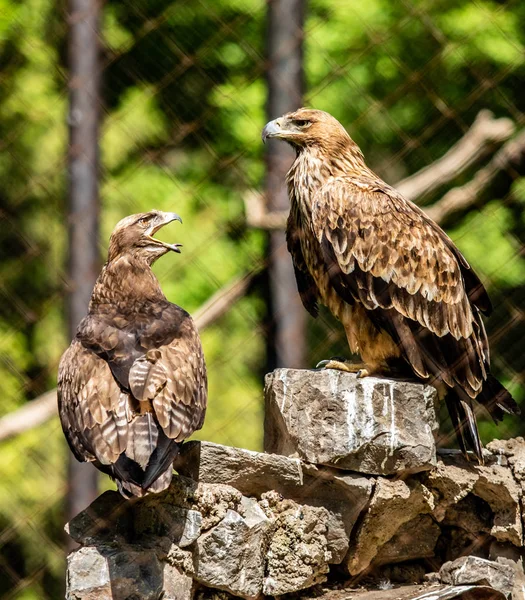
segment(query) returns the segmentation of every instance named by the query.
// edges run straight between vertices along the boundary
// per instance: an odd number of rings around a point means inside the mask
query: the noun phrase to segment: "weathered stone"
[[[392,538],[381,547],[374,560],[374,564],[380,565],[396,563],[425,558],[430,558],[434,556],[434,550],[441,531],[439,527],[430,515],[419,515],[414,519],[402,525],[397,531]]]
[[[378,478],[370,504],[359,529],[349,554],[348,567],[351,574],[356,575],[364,570],[369,566],[380,550],[398,531],[402,525],[423,514],[430,513],[434,507],[434,498],[431,492],[418,481],[406,481],[398,480],[394,481]]]
[[[513,544],[494,542],[490,545],[489,559],[496,562],[507,566],[513,569],[515,575],[514,580],[514,585],[511,596],[514,599],[520,599],[525,598],[525,574],[523,558],[521,549],[516,548]]]
[[[437,427],[434,405],[437,395],[435,388],[416,383],[368,377],[359,380],[352,374],[334,370],[306,370],[279,369],[266,376],[265,451],[291,456],[297,453],[304,461],[371,474],[392,474],[402,471],[415,472],[428,469],[436,464],[434,433]]]
[[[73,540],[84,545],[89,545],[102,540],[115,541],[126,538],[132,521],[130,503],[123,498],[119,492],[107,491],[94,500],[88,507],[77,515],[65,526],[65,530]]]
[[[242,493],[229,485],[217,484],[212,485],[206,484],[199,484],[196,491],[192,507],[202,514],[202,522],[201,526],[203,531],[207,530],[219,523],[226,515],[228,511],[232,510],[242,513]]]
[[[69,554],[67,559],[66,596],[66,600],[112,600],[111,587],[109,568],[106,558],[100,554],[96,547],[84,547]]]
[[[205,585],[225,590],[237,596],[250,599],[259,596],[263,588],[264,566],[267,544],[271,522],[260,508],[252,503],[244,504],[248,514],[246,519],[233,510],[228,510],[221,522],[199,537],[193,549],[193,562],[195,578]]]
[[[326,509],[299,505],[291,500],[285,500],[275,491],[264,494],[260,503],[267,516],[274,520],[276,529],[271,538],[266,560],[266,576],[264,580],[263,591],[265,595],[277,596],[307,588],[326,580],[326,575],[331,557],[328,547],[326,522],[328,517]]]
[[[489,506],[493,514],[488,519],[491,523],[489,528],[480,521],[481,515],[476,516],[467,509],[461,526],[471,531],[476,527],[491,534],[497,541],[510,542],[517,546],[523,546],[523,535],[520,508],[522,493],[520,486],[516,481],[510,468],[494,464],[483,466],[473,465],[460,456],[450,456],[438,462],[437,467],[425,476],[426,485],[434,491],[437,499],[436,506],[433,515],[439,521],[450,517],[454,511],[459,515],[459,507],[469,501],[466,496],[472,494],[481,499]]]
[[[199,482],[226,484],[232,486],[247,496],[259,496],[266,491],[292,486],[303,486],[303,477],[300,459],[225,446],[209,442],[192,441],[182,445],[181,453],[174,466],[178,472]]]
[[[193,579],[178,568],[168,563],[164,563],[163,586],[164,595],[162,596],[162,600],[192,600],[193,596]]]
[[[163,576],[162,569],[154,552],[147,552],[127,546],[123,546],[118,549],[107,546],[85,547],[71,554],[68,561],[67,589],[66,600],[158,600],[162,592],[163,584]]]
[[[202,516],[199,511],[175,506],[161,498],[152,498],[151,500],[136,505],[135,512],[135,534],[143,536],[165,537],[182,548],[191,544],[199,537],[201,532]]]
[[[514,582],[514,570],[509,566],[474,556],[465,556],[454,561],[445,563],[440,570],[440,575],[442,582],[454,585],[459,585],[478,584],[487,585],[501,592],[508,597],[512,590]]]
[[[276,490],[286,497],[311,506],[324,507],[329,511],[328,534],[329,549],[332,554],[332,563],[341,563],[348,550],[348,541],[355,522],[370,498],[373,480],[353,473],[343,473],[339,470],[302,463],[299,459],[223,446],[207,442],[191,442],[183,445],[183,451],[180,459],[175,466],[179,473],[199,478],[200,484],[224,484],[228,483],[246,495],[260,497],[265,491]]]

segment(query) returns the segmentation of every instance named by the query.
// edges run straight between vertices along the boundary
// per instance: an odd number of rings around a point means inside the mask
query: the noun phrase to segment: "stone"
[[[230,484],[245,495],[260,497],[265,491],[276,490],[284,496],[300,503],[318,507],[323,506],[329,511],[328,535],[329,549],[332,554],[332,563],[341,563],[348,550],[348,541],[357,518],[367,503],[371,495],[373,480],[353,473],[344,473],[339,470],[302,463],[299,459],[229,447],[207,442],[190,442],[183,445],[181,457],[175,466],[179,473],[198,478],[200,484]]]
[[[262,590],[265,595],[277,596],[307,588],[324,581],[329,570],[328,564],[332,556],[328,550],[327,531],[327,509],[300,505],[290,499],[284,499],[276,492],[264,493],[260,503],[267,516],[274,521],[275,527],[266,556],[266,573]]]
[[[445,563],[441,568],[439,573],[443,583],[455,585],[479,584],[489,586],[501,592],[507,597],[509,597],[513,587],[515,574],[513,569],[507,565],[501,564],[496,562],[473,556],[465,556],[454,561]]]
[[[258,505],[248,502],[244,504],[248,516],[245,518],[236,511],[229,509],[221,521],[199,537],[193,549],[193,557],[194,577],[200,582],[209,587],[218,588],[247,599],[257,598],[262,591],[264,574],[266,550],[272,524]]]
[[[123,545],[117,549],[110,546],[84,547],[71,554],[68,559],[67,587],[66,600],[158,600],[163,590],[163,572],[159,561],[155,553]]]
[[[434,508],[434,497],[430,490],[418,481],[411,480],[407,481],[378,478],[370,504],[358,530],[348,556],[348,568],[351,575],[356,575],[368,568],[383,546],[390,541],[404,524],[411,521],[420,515],[430,513]]]
[[[109,568],[106,558],[100,554],[96,547],[83,547],[69,554],[67,558],[66,593],[66,600],[112,600],[111,586]]]
[[[440,528],[430,515],[426,514],[424,515],[419,515],[414,519],[403,524],[389,541],[381,547],[374,560],[375,565],[391,564],[420,559],[433,557],[436,544],[441,532]]]
[[[489,555],[489,559],[498,563],[509,566],[515,572],[514,585],[511,596],[513,599],[517,599],[525,598],[525,574],[523,558],[521,549],[516,548],[514,545],[507,543],[493,542],[490,547]]]
[[[416,472],[432,468],[436,463],[436,451],[434,433],[438,429],[434,405],[437,399],[437,391],[431,385],[369,377],[358,379],[354,374],[333,370],[308,370],[278,369],[266,376],[265,395],[265,451],[288,456],[297,455],[304,461],[363,473],[388,475],[402,472]]]
[[[235,511],[242,512],[242,493],[229,485],[217,484],[212,485],[199,483],[193,501],[192,507],[202,514],[202,521],[201,526],[203,531],[210,529],[221,521],[230,510]]]
[[[175,566],[168,563],[164,563],[163,586],[164,595],[162,596],[162,600],[192,600],[193,596],[193,579]]]
[[[303,486],[303,477],[300,459],[225,446],[209,442],[192,441],[184,444],[174,466],[178,473],[189,477],[198,482],[231,485],[245,495],[259,497],[263,493],[269,490],[292,486]]]
[[[65,525],[65,530],[74,541],[83,545],[91,545],[103,539],[110,542],[125,539],[131,526],[131,505],[118,492],[106,491],[93,501],[88,507],[73,518]]]
[[[433,516],[439,521],[450,519],[454,511],[458,519],[460,507],[464,506],[465,512],[463,523],[455,523],[472,532],[477,526],[479,531],[490,533],[499,542],[510,542],[517,546],[523,546],[523,533],[520,506],[523,493],[521,487],[515,479],[511,468],[494,463],[483,467],[467,462],[461,455],[445,457],[437,463],[436,468],[425,475],[424,483],[435,492],[437,500]],[[471,494],[484,501],[492,513],[483,522],[482,515],[479,510],[473,511],[464,505],[474,501],[466,499]],[[490,520],[490,527],[486,526]]]
[[[201,534],[202,516],[199,511],[175,506],[161,499],[152,498],[151,502],[142,502],[135,507],[135,533],[143,537],[165,537],[169,539],[170,543],[174,543],[181,547],[190,546]]]

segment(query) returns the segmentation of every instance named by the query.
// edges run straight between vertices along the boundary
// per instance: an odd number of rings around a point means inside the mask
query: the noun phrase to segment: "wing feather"
[[[312,224],[331,283],[347,302],[361,301],[375,325],[386,330],[400,346],[406,359],[419,377],[438,376],[451,387],[458,384],[473,398],[478,394],[487,375],[488,367],[487,339],[478,311],[491,309],[487,294],[480,281],[446,234],[417,208],[387,186],[358,180],[349,176],[330,179],[319,191],[313,200]]]

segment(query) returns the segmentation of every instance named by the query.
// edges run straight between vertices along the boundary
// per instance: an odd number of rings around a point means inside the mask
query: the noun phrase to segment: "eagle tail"
[[[519,415],[522,412],[509,392],[493,375],[489,373],[481,391],[475,399],[484,406],[496,423],[502,421],[505,414]]]
[[[484,463],[482,446],[477,426],[476,418],[472,406],[472,401],[468,398],[463,398],[458,395],[455,390],[450,390],[447,394],[446,399],[446,403],[461,451],[467,460],[471,460],[467,450],[473,450],[479,464],[483,465]]]
[[[119,490],[124,497],[142,496],[149,492],[161,492],[170,485],[173,471],[172,464],[179,451],[179,443],[172,439],[168,438],[157,422],[152,413],[147,413],[136,418],[130,425],[127,448],[112,467]]]

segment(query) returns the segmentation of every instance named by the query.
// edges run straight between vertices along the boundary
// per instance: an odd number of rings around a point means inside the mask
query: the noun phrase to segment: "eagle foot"
[[[364,363],[355,363],[351,362],[339,357],[334,357],[327,360],[323,360],[319,362],[316,366],[316,368],[333,369],[357,374],[359,378],[359,372],[365,372],[365,377],[368,373],[365,367]]]

